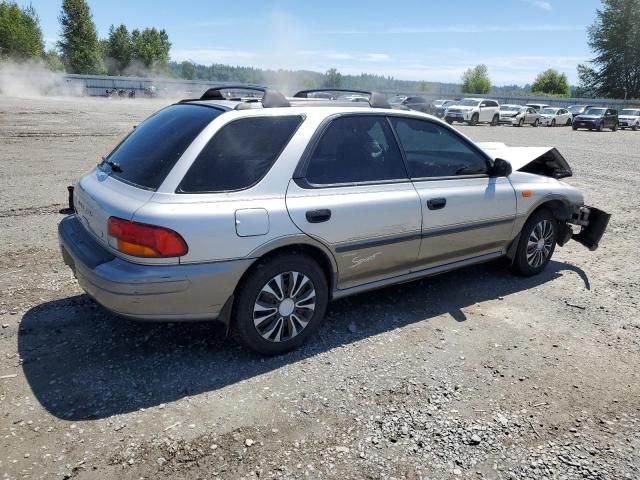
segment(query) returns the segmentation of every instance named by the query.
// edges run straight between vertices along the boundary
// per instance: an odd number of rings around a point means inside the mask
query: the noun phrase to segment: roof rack
[[[183,102],[210,100],[233,100],[250,102],[254,103],[261,102],[263,108],[289,107],[290,103],[283,94],[278,91],[269,89],[266,87],[255,85],[224,85],[222,86],[212,87],[205,91],[203,95],[198,99],[187,99],[180,101]],[[226,96],[221,92],[230,90],[253,91],[262,93],[261,99],[231,98]]]
[[[384,108],[389,109],[391,107],[387,100],[385,95],[379,92],[363,90],[353,89],[329,88],[322,89],[317,89],[301,90],[294,95],[294,98],[309,98],[309,94],[320,93],[326,92],[327,93],[334,92],[349,93],[353,93],[365,95],[369,96],[368,103],[373,108]]]

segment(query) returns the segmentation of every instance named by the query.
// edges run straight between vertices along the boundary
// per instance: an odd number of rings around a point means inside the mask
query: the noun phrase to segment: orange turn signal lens
[[[532,196],[532,191],[528,190],[524,190],[526,191],[522,191],[522,197],[529,198]]]
[[[155,258],[163,258],[184,256],[188,251],[187,245],[183,238],[176,232],[170,229],[162,227],[130,221],[115,217],[110,217],[108,221],[108,234],[116,240],[118,250],[125,254],[138,257]]]

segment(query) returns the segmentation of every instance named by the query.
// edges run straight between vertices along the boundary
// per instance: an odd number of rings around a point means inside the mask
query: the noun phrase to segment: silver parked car
[[[573,116],[567,109],[561,108],[550,107],[544,109],[540,111],[540,124],[550,127],[561,126],[572,126]]]
[[[527,124],[538,127],[540,123],[540,115],[534,108],[519,105],[507,104],[500,105],[500,118],[499,122],[502,124],[507,124],[521,127]]]
[[[624,109],[619,112],[618,120],[619,128],[623,129],[630,128],[634,131],[638,130],[640,126],[640,109],[631,108],[633,109]]]
[[[572,174],[566,160],[553,148],[509,148],[502,144],[478,145],[442,121],[420,112],[390,109],[383,95],[371,92],[367,103],[320,100],[304,90],[291,99],[271,90],[261,90],[262,99],[244,97],[230,102],[219,87],[206,92],[201,99],[182,101],[155,113],[130,133],[102,162],[78,181],[73,192],[73,212],[59,224],[59,239],[64,260],[72,268],[82,289],[107,309],[127,317],[168,321],[216,319],[227,324],[237,339],[259,353],[276,354],[298,347],[319,327],[329,300],[506,256],[517,273],[530,276],[544,270],[556,247],[573,238],[595,250],[610,216],[584,204],[580,191],[558,180]]]

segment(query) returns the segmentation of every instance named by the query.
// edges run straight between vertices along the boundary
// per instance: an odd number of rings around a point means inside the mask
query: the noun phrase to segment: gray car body
[[[410,280],[507,255],[525,221],[535,209],[546,203],[560,216],[568,218],[583,206],[583,196],[576,188],[553,178],[516,170],[539,155],[537,151],[515,150],[511,158],[508,149],[496,150],[489,145],[483,150],[489,162],[498,154],[513,163],[514,171],[508,178],[478,175],[308,188],[295,179],[308,150],[329,120],[344,115],[374,115],[411,117],[451,128],[436,118],[419,112],[366,108],[354,105],[231,110],[215,118],[194,140],[156,191],[148,191],[124,183],[96,168],[84,175],[75,186],[74,198],[76,213],[59,223],[59,237],[65,262],[73,269],[82,288],[105,307],[121,315],[138,319],[175,320],[227,319],[237,285],[259,259],[283,250],[305,252],[317,260],[327,274],[332,299]],[[250,116],[301,114],[305,119],[262,181],[245,190],[220,193],[177,194],[176,188],[198,154],[221,127],[234,120]],[[190,250],[180,258],[148,259],[128,256],[118,251],[107,233],[107,221],[110,216],[166,227],[180,233]],[[304,213],[319,209],[331,209],[331,221],[309,224]],[[432,198],[447,198],[446,208],[430,211],[426,204]]]

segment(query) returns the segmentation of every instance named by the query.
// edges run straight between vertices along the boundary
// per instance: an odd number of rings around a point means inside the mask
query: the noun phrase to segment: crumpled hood
[[[551,177],[557,179],[572,176],[572,171],[567,161],[555,147],[510,147],[503,143],[499,142],[480,142],[475,144],[489,155],[493,159],[500,158],[507,161],[511,164],[513,171],[521,171]]]

